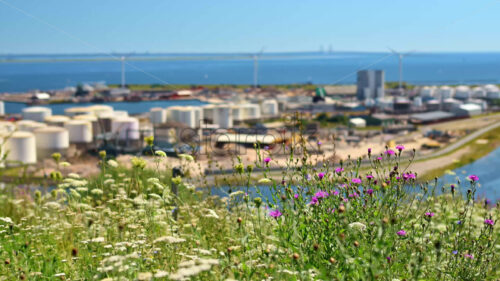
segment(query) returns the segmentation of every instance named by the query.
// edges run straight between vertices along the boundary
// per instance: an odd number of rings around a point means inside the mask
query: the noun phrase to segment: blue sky
[[[0,0],[0,53],[85,53],[108,52],[255,52],[266,46],[266,52],[317,51],[322,45],[325,50],[331,45],[334,51],[386,51],[388,46],[401,50],[417,50],[421,52],[462,51],[500,51],[499,16],[500,0],[425,0],[417,1],[395,0],[321,0],[316,1],[266,0],[239,1],[235,0],[197,0],[189,1],[153,0],[135,1],[95,0],[73,1],[49,0],[40,1],[28,0]],[[46,25],[42,21],[71,34],[69,36]],[[32,18],[4,3],[17,7],[37,19]]]

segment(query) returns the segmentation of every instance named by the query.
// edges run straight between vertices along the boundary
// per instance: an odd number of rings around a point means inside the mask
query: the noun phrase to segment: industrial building
[[[358,100],[363,101],[367,99],[372,99],[383,98],[385,89],[384,70],[362,70],[357,72],[357,96]]]
[[[480,105],[469,103],[471,104],[463,104],[456,107],[451,110],[451,112],[457,116],[464,117],[462,116],[469,117],[477,115],[482,114],[482,110]]]

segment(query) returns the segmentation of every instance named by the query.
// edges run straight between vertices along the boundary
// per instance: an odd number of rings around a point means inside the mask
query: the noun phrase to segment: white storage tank
[[[101,117],[101,115],[108,115],[109,113],[113,113],[113,107],[105,105],[92,105],[94,106],[90,106],[89,109],[90,110],[94,113],[93,114],[99,117]]]
[[[447,99],[452,97],[453,93],[453,89],[451,87],[447,86],[441,86],[439,89],[439,97],[443,99]]]
[[[65,154],[69,146],[69,137],[68,130],[64,128],[60,127],[52,126],[48,126],[48,127],[36,129],[34,133],[36,140],[37,154],[39,159],[50,157],[52,153],[57,152]]]
[[[471,89],[467,86],[462,85],[455,88],[455,96],[454,96],[456,99],[465,100],[469,99],[471,96]]]
[[[201,107],[188,106],[184,107],[178,106],[174,106],[176,107],[171,107],[167,108],[167,120],[171,120],[179,122],[184,124],[192,128],[196,128],[200,125],[203,118],[203,111]]]
[[[485,85],[484,88],[486,92],[486,98],[489,99],[500,99],[500,92],[499,88],[495,85],[489,84],[490,85]]]
[[[91,107],[72,107],[64,110],[66,116],[73,117],[79,115],[85,115],[94,114],[93,109],[92,111]]]
[[[91,143],[93,139],[92,126],[91,122],[90,121],[80,120],[70,120],[64,124],[64,127],[68,130],[69,138],[70,143],[74,143],[78,144],[85,143]]]
[[[157,107],[155,108],[151,108],[150,111],[150,122],[153,124],[158,124],[165,123],[167,120],[167,111],[162,108]]]
[[[450,98],[443,100],[442,104],[443,106],[443,110],[447,111],[451,111],[454,108],[456,108],[463,104],[462,103],[462,102],[456,99]]]
[[[119,117],[117,118],[124,117],[128,117],[129,115],[127,111],[121,110],[117,110],[119,111],[114,111],[113,113],[114,117]]]
[[[260,106],[256,104],[246,104],[245,107],[245,114],[247,118],[248,119],[252,120],[259,119],[261,116]]]
[[[21,131],[32,132],[37,129],[40,128],[47,127],[47,124],[30,120],[21,120],[16,122],[17,130]]]
[[[218,105],[213,108],[213,124],[217,124],[220,128],[225,128],[223,129],[231,128],[233,127],[233,123],[232,110],[230,106],[226,105]]]
[[[36,143],[34,134],[28,132],[24,132],[18,131],[12,133],[5,137],[5,153],[7,153],[6,159],[9,165],[24,164],[35,164],[37,160]]]
[[[45,123],[46,123],[50,126],[56,126],[63,127],[65,122],[67,122],[71,119],[67,116],[59,115],[53,115],[45,118]]]
[[[137,118],[129,117],[124,117],[120,118],[116,118],[111,121],[111,131],[117,135],[118,140],[139,140],[140,136],[139,127],[139,121]]]
[[[474,87],[472,91],[472,97],[475,98],[485,98],[486,96],[486,90],[485,92],[484,88],[480,87]]]
[[[93,136],[96,136],[102,133],[101,130],[101,126],[99,123],[98,118],[94,115],[78,115],[73,118],[75,120],[80,120],[87,121],[91,122],[92,128],[92,132]]]
[[[53,111],[49,108],[45,107],[38,107],[34,106],[36,107],[27,107],[22,110],[22,113],[23,119],[36,121],[39,122],[44,122],[46,117],[51,116]]]
[[[203,117],[206,121],[207,120],[212,123],[214,122],[214,112],[216,105],[214,104],[208,104],[203,106],[202,107],[203,113]]]
[[[276,100],[272,99],[268,100],[266,100],[262,102],[261,107],[261,111],[263,115],[271,116],[275,116],[278,115],[278,103]]]
[[[0,101],[0,115],[5,115],[5,106],[3,101]]]
[[[423,106],[422,97],[418,96],[416,96],[415,98],[414,96],[413,105],[413,106],[418,108]]]
[[[425,98],[432,97],[435,95],[436,88],[434,87],[425,86],[421,88],[419,94],[420,92],[420,96]]]

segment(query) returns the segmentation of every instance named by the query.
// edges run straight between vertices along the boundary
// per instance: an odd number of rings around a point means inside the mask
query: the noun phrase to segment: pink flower
[[[294,194],[294,198],[297,199],[299,198],[299,194]]]
[[[493,226],[494,224],[494,220],[489,219],[485,219],[484,222],[487,226],[488,225]]]
[[[315,205],[319,204],[319,201],[317,197],[315,196],[314,195],[311,199],[310,203],[308,204]]]
[[[334,197],[335,196],[339,195],[339,191],[337,190],[336,189],[333,193]]]
[[[382,159],[382,157],[377,157],[377,160],[381,161]]]
[[[282,214],[277,208],[276,210],[272,210],[269,214],[269,215],[274,218],[278,218],[283,215]]]
[[[321,180],[324,178],[325,174],[324,172],[320,172],[319,174],[318,172],[318,178]]]
[[[329,196],[329,193],[325,191],[318,191],[315,195],[316,198],[325,198]]]
[[[404,174],[403,175],[403,179],[406,180],[412,179],[416,179],[416,178],[415,174],[410,173],[406,173]]]
[[[359,197],[359,195],[355,192],[353,193],[348,195],[348,197],[352,198]]]
[[[385,154],[390,155],[394,155],[395,153],[395,151],[391,149],[389,149],[385,151]]]
[[[426,212],[425,215],[426,217],[430,218],[434,216],[436,214],[433,212]]]
[[[401,151],[405,149],[406,148],[402,145],[397,145],[396,148],[397,150],[401,152]]]
[[[370,180],[374,178],[373,175],[369,174],[365,177],[369,180]]]
[[[267,165],[271,160],[271,158],[270,157],[266,157],[264,160],[264,161]]]
[[[374,191],[373,189],[369,189],[365,191],[367,192],[366,193],[370,195],[372,195]]]
[[[475,182],[479,180],[478,176],[476,175],[470,175],[468,178],[473,182]]]
[[[406,236],[407,234],[408,233],[404,230],[401,230],[396,233],[398,236]]]
[[[339,167],[335,169],[335,171],[338,175],[339,174],[345,170],[341,167]]]
[[[360,184],[361,184],[362,180],[361,182],[361,179],[357,178],[353,178],[351,181],[353,182],[351,183]]]
[[[371,148],[368,148],[368,154],[371,154],[372,150]]]

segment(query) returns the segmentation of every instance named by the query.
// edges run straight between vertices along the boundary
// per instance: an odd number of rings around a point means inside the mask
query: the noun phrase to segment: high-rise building
[[[369,99],[375,99],[384,97],[384,70],[362,70],[357,72],[357,99],[363,101]]]

